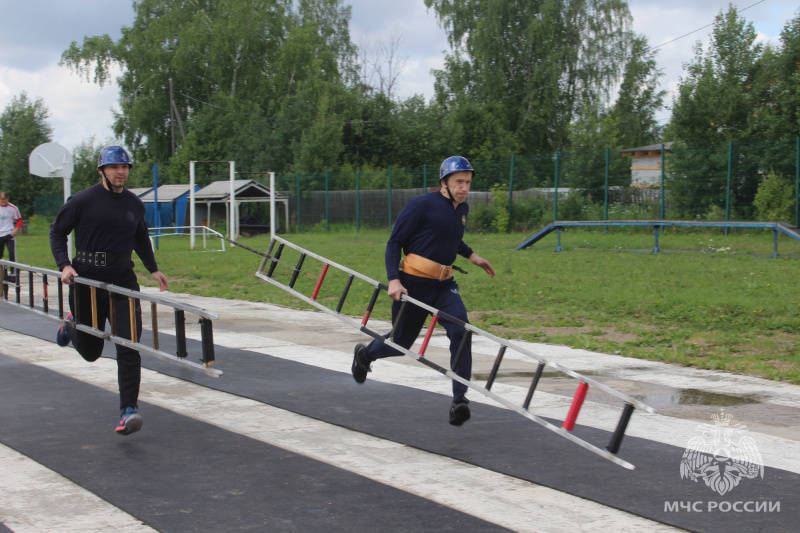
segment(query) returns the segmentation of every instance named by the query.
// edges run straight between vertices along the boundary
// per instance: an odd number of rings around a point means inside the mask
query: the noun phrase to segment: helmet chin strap
[[[455,208],[456,207],[461,204],[455,198],[450,190],[448,185],[447,184],[447,179],[444,179],[443,187],[444,187],[450,200],[453,202]]]
[[[112,184],[108,178],[105,172],[105,168],[103,167],[102,166],[100,170],[107,188],[110,192],[115,192],[115,190]]]

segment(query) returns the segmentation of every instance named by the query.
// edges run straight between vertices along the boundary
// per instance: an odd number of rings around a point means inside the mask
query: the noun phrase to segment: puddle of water
[[[741,396],[710,392],[694,389],[677,389],[671,392],[633,395],[633,397],[655,408],[675,406],[681,405],[688,406],[716,406],[723,407],[762,403],[761,398],[756,396]]]

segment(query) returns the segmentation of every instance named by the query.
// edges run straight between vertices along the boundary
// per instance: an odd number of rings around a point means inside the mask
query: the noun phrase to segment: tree
[[[108,141],[105,145],[97,144],[94,135],[79,144],[73,151],[73,174],[71,180],[71,189],[73,192],[82,190],[99,182],[100,177],[97,171],[97,166],[101,150],[104,146],[112,143]]]
[[[52,129],[48,123],[49,111],[41,97],[31,101],[25,91],[13,97],[0,116],[0,190],[8,193],[12,202],[19,208],[23,217],[29,217],[34,211],[36,197],[56,193],[62,189],[61,179],[50,179],[35,177],[29,173],[29,158],[31,151],[41,144],[51,141]]]
[[[754,100],[753,84],[758,72],[763,46],[756,41],[756,33],[752,25],[740,17],[735,7],[731,6],[725,14],[720,13],[716,18],[708,51],[704,52],[702,45],[698,43],[695,48],[695,60],[686,66],[687,76],[681,80],[668,132],[676,142],[669,165],[669,191],[680,212],[693,217],[703,214],[710,206],[726,206],[729,162],[735,162],[731,175],[731,204],[740,208],[739,216],[747,217],[760,180],[759,170],[761,159],[757,151],[742,149],[743,143],[751,139],[752,112]]]
[[[82,45],[73,42],[62,56],[62,63],[100,85],[110,82],[111,65],[119,64],[125,73],[118,79],[121,113],[115,118],[115,131],[134,152],[137,162],[166,162],[172,158],[172,131],[178,129],[170,118],[176,108],[186,136],[178,140],[178,152],[194,130],[193,147],[214,154],[213,159],[234,159],[241,170],[264,170],[258,160],[259,153],[269,155],[271,170],[283,170],[291,167],[291,147],[314,121],[318,100],[326,89],[325,84],[341,85],[355,76],[348,24],[351,8],[342,6],[342,0],[222,0],[144,0],[133,2],[136,15],[132,27],[123,29],[121,38],[115,42],[106,35],[85,38]],[[183,180],[183,176],[166,171],[165,182]],[[297,100],[300,93],[313,101],[308,105]],[[196,158],[192,155],[177,159],[183,161]],[[135,173],[134,182],[142,177]]]
[[[618,140],[620,144],[607,144],[606,146],[621,148],[628,148],[653,144],[659,140],[661,131],[655,116],[662,107],[666,91],[658,89],[659,80],[663,74],[661,70],[657,68],[656,53],[649,48],[646,37],[638,36],[632,39],[629,58],[626,62],[618,95],[616,100],[610,111],[617,121],[620,135]]]
[[[450,108],[495,104],[503,107],[503,130],[513,133],[524,152],[551,151],[566,147],[569,127],[583,103],[605,102],[619,77],[621,60],[629,46],[631,17],[625,0],[426,0],[426,6],[434,8],[442,25],[447,29],[452,51],[446,58],[445,69],[436,73],[437,102]]]

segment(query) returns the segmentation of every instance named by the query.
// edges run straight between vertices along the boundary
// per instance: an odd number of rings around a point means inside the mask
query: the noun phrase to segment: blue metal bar
[[[773,253],[771,257],[775,258],[779,257],[778,250],[778,231],[777,229],[773,229]]]
[[[548,225],[516,247],[515,250],[520,250],[530,246],[555,230],[558,236],[558,247],[556,251],[561,251],[560,232],[561,228],[574,227],[613,226],[654,226],[660,228],[672,226],[697,227],[744,228],[756,228],[771,229],[784,234],[796,240],[800,240],[800,229],[783,222],[768,222],[718,221],[714,222],[698,221],[639,220],[635,221],[604,221],[560,221]]]
[[[651,253],[654,254],[658,253],[660,251],[659,246],[659,226],[655,225],[654,228],[655,243],[655,247]]]

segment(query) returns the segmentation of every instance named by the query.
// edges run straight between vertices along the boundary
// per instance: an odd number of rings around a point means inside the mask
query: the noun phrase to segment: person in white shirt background
[[[4,258],[4,251],[7,246],[9,253],[9,259],[16,262],[16,242],[15,237],[21,229],[22,225],[22,221],[19,209],[14,204],[9,202],[9,198],[8,194],[4,192],[0,192],[0,259]]]

